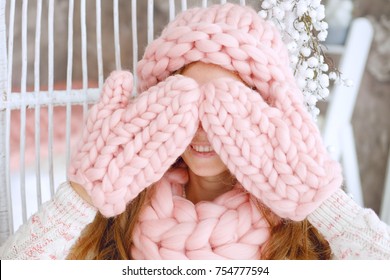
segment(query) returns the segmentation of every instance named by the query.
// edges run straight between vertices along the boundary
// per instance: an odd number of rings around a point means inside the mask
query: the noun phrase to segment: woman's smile
[[[190,147],[192,152],[193,152],[194,156],[204,157],[208,157],[215,156],[216,154],[214,150],[210,144],[192,144],[188,147]]]

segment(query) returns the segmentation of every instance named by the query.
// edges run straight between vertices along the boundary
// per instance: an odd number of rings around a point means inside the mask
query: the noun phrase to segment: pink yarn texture
[[[91,109],[82,141],[73,159],[69,175],[69,179],[84,186],[92,198],[95,206],[106,216],[114,216],[123,212],[127,204],[145,188],[160,180],[170,167],[189,145],[201,122],[215,151],[245,189],[281,217],[300,221],[314,210],[341,185],[342,179],[340,165],[329,157],[322,143],[319,132],[303,103],[302,94],[297,87],[289,65],[287,52],[275,27],[261,19],[251,8],[230,4],[202,8],[195,8],[182,13],[164,29],[161,36],[148,46],[137,70],[139,79],[138,86],[141,93],[137,98],[129,100],[133,83],[131,73],[123,71],[115,72],[105,82],[100,102]],[[216,64],[237,73],[246,84],[228,79],[219,79],[200,86],[193,80],[180,75],[169,76],[175,71],[194,61]]]
[[[154,193],[150,201],[141,213],[134,229],[131,253],[133,259],[172,259],[260,259],[262,245],[269,239],[269,228],[268,223],[262,215],[248,193],[243,191],[242,187],[238,185],[211,202],[206,201],[195,204],[182,197],[182,187],[188,181],[187,170],[179,168],[167,173],[154,187]]]

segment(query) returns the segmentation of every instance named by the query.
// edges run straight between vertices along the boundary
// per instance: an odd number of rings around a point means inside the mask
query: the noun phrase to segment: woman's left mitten
[[[82,139],[72,159],[69,171],[69,179],[83,186],[91,197],[93,204],[104,216],[109,217],[117,215],[125,211],[126,205],[144,189],[160,179],[163,175],[184,151],[191,141],[198,127],[198,113],[199,91],[197,83],[193,80],[180,75],[170,77],[132,99],[133,80],[132,73],[125,71],[116,71],[111,74],[105,82],[99,102],[92,107],[89,113]]]
[[[301,101],[296,96],[297,92],[290,92],[289,87],[281,85],[271,88],[269,99],[266,103],[258,92],[252,90],[240,82],[229,79],[221,79],[204,86],[205,99],[199,110],[200,119],[204,128],[213,147],[230,170],[244,187],[280,217],[295,220],[302,220],[313,211],[342,184],[341,166],[329,156],[322,142],[319,131]]]

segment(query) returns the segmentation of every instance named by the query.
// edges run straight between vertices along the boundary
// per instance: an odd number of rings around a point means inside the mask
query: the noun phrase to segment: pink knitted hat
[[[143,58],[138,62],[137,75],[139,80],[138,87],[141,92],[163,80],[175,71],[192,62],[200,61],[221,66],[231,71],[236,72],[245,83],[259,92],[269,102],[268,98],[272,95],[272,85],[283,82],[284,86],[288,82],[293,90],[297,91],[295,80],[289,64],[289,59],[287,50],[276,27],[271,23],[264,20],[250,7],[228,3],[223,5],[216,5],[206,8],[193,8],[178,15],[162,32],[161,36],[147,46]]]

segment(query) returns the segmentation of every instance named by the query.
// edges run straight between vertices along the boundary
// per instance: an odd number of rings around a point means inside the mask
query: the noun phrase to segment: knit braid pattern
[[[240,82],[226,78],[216,80],[205,85],[202,90],[205,99],[200,105],[199,116],[211,144],[221,159],[244,187],[248,191],[269,207],[275,213],[281,217],[297,220],[302,220],[315,209],[342,184],[341,168],[339,163],[330,158],[322,142],[319,131],[301,102],[294,100],[295,95],[287,93],[288,87],[281,85],[271,90],[273,106],[266,103],[260,95]]]
[[[126,71],[117,71],[112,73],[106,81],[102,90],[100,101],[91,108],[81,141],[73,157],[69,171],[69,179],[82,185],[91,197],[94,206],[98,208],[102,214],[108,217],[117,215],[125,211],[126,205],[146,187],[159,180],[168,169],[184,151],[191,141],[198,127],[198,105],[200,94],[198,86],[194,80],[180,76],[173,76],[144,92],[134,99],[130,99],[133,87],[133,78],[131,73]]]
[[[261,254],[261,247],[269,237],[269,225],[258,209],[250,195],[241,186],[237,185],[231,190],[218,197],[213,201],[205,201],[195,204],[182,197],[182,188],[188,181],[187,171],[183,167],[169,171],[154,187],[150,201],[141,213],[133,233],[133,242],[131,250],[133,259],[194,259],[259,259]]]
[[[105,216],[114,216],[124,211],[127,203],[145,188],[159,180],[190,143],[195,134],[200,121],[208,134],[208,139],[222,160],[245,188],[283,218],[302,220],[330,195],[342,182],[341,169],[338,163],[330,159],[321,141],[319,131],[304,107],[302,94],[297,86],[290,68],[287,51],[276,28],[271,23],[264,21],[252,8],[231,4],[226,4],[190,9],[178,15],[163,31],[161,36],[147,46],[144,56],[138,64],[137,71],[140,96],[129,101],[133,85],[131,74],[124,72],[114,73],[104,85],[101,101],[92,109],[88,120],[86,132],[70,168],[70,179],[84,186],[98,208]],[[216,64],[237,73],[245,84],[224,80],[211,82],[201,87],[193,80],[179,75],[170,76],[177,70],[194,61]]]

